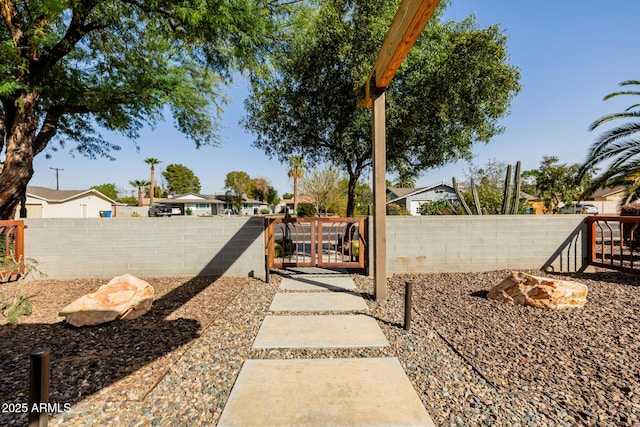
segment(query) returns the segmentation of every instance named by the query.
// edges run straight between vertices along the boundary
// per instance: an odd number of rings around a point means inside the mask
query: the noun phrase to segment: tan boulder
[[[128,273],[114,278],[107,284],[100,287],[96,292],[82,296],[61,310],[59,315],[64,317],[69,324],[76,326],[95,325],[119,319],[131,320],[144,314],[150,309],[154,299],[154,288],[146,282]]]
[[[549,309],[558,309],[570,307],[581,307],[585,304],[588,290],[587,286],[578,282],[546,278],[527,274],[520,272],[511,272],[511,274],[488,292],[488,298],[511,303]]]

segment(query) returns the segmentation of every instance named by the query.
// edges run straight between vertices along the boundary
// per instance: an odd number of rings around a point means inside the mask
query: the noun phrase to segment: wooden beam
[[[385,90],[374,95],[372,131],[373,135],[373,186],[374,204],[373,227],[374,281],[374,297],[376,301],[383,301],[387,299],[386,269],[386,131],[385,108]]]
[[[363,98],[358,105],[365,107],[372,107],[371,87],[382,89],[387,87],[428,21],[439,4],[441,0],[403,0],[395,16],[365,85]]]

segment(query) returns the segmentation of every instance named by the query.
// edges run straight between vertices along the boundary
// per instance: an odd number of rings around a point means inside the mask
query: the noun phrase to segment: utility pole
[[[58,192],[59,188],[59,171],[63,170],[65,169],[59,168],[55,168],[51,167],[49,168],[56,171],[56,189]]]

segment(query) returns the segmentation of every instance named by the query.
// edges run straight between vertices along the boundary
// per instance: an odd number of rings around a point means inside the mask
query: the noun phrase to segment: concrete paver
[[[354,311],[368,310],[366,303],[361,296],[344,292],[339,292],[335,293],[277,293],[274,298],[270,307],[270,311]]]
[[[358,427],[385,426],[435,426],[403,370],[397,358],[364,358],[360,359],[305,359],[283,360],[246,360],[243,366],[219,421],[218,427],[242,426],[247,427],[300,427],[331,426]]]
[[[335,315],[331,316],[318,315],[314,316],[266,316],[253,344],[253,348],[348,348],[371,347],[384,347],[389,345],[387,340],[375,319],[365,315]]]
[[[356,288],[355,284],[351,278],[347,277],[297,277],[284,277],[279,288],[283,290],[301,291],[314,290],[327,290],[331,291],[346,290],[355,290]]]

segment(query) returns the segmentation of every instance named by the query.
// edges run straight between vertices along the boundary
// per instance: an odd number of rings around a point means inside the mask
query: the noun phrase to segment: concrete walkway
[[[330,426],[360,427],[383,426],[435,426],[397,359],[385,358],[249,360],[244,363],[217,426],[303,427]],[[266,317],[253,344],[253,348],[330,348],[385,347],[388,343],[377,322],[366,314],[368,308],[364,300],[355,290],[355,283],[348,277],[285,277],[279,289],[299,292],[277,292],[270,309],[273,313],[284,312],[288,315],[275,315]],[[344,314],[323,315],[319,314],[289,315],[292,312],[317,312],[344,312]]]

